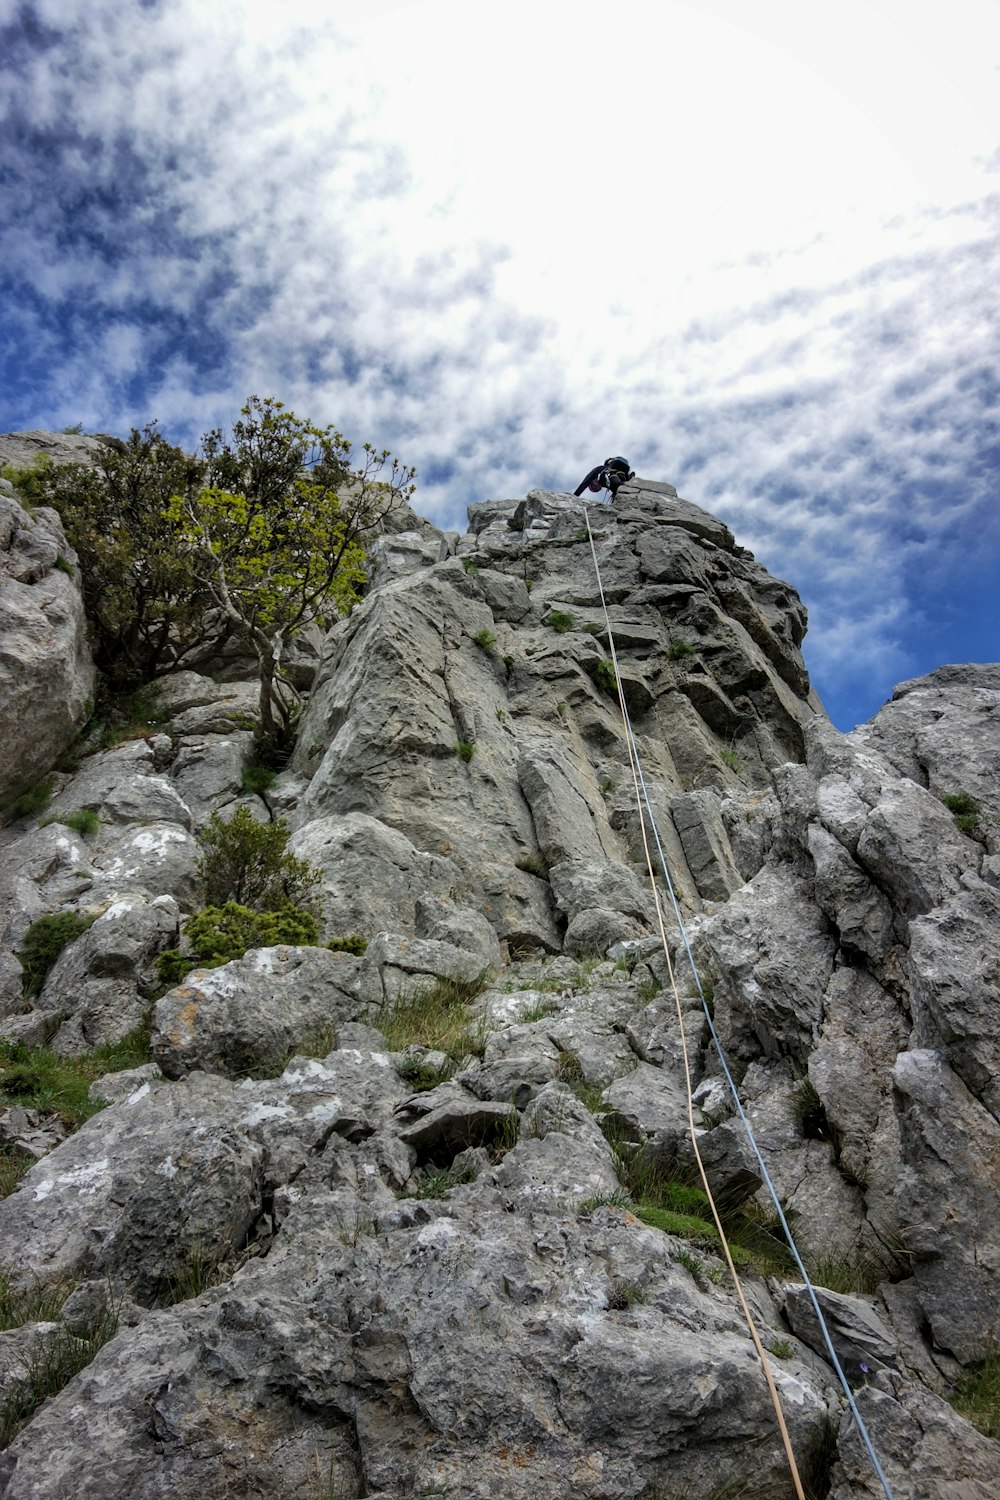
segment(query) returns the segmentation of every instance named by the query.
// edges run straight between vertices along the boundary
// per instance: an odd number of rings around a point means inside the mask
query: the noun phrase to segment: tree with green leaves
[[[170,500],[167,514],[198,588],[232,627],[246,637],[257,655],[260,679],[260,716],[264,741],[278,742],[294,724],[299,696],[282,668],[289,645],[307,624],[347,611],[361,595],[366,551],[392,511],[412,495],[414,471],[366,442],[361,463],[352,463],[350,443],[331,426],[319,427],[299,418],[273,398],[250,397],[228,440],[217,430],[202,440],[205,485],[181,490]]]

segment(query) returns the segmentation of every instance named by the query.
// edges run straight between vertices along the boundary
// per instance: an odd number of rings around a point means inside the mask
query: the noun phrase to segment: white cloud
[[[911,577],[916,562],[941,576],[973,535],[996,547],[982,460],[998,377],[996,324],[1000,9],[988,0],[954,0],[947,24],[893,0],[846,0],[833,12],[776,0],[559,5],[513,0],[493,13],[451,0],[402,0],[343,8],[249,0],[176,0],[155,7],[110,0],[44,0],[33,7],[52,29],[51,46],[22,53],[8,93],[8,119],[50,131],[62,182],[78,187],[68,249],[61,205],[45,200],[38,139],[10,149],[35,186],[2,229],[4,265],[39,301],[18,311],[17,345],[50,362],[32,419],[118,429],[153,414],[184,438],[230,418],[248,391],[275,392],[298,410],[394,449],[424,472],[449,464],[443,478],[420,488],[418,504],[454,525],[466,501],[544,481],[573,487],[593,460],[614,449],[725,517],[768,566],[790,577],[812,604],[810,660],[872,683],[893,664],[909,670],[907,639],[921,617]],[[67,339],[56,341],[44,306],[59,302]]]

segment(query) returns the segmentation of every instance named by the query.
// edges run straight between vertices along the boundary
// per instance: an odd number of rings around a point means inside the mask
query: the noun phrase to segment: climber
[[[587,487],[595,493],[605,488],[610,489],[613,500],[616,494],[618,487],[627,480],[634,478],[634,474],[625,458],[618,456],[606,459],[603,465],[592,469],[574,492],[578,498]]]

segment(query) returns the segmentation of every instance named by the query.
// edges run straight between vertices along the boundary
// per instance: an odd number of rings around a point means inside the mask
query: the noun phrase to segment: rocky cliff
[[[770,576],[718,521],[663,485],[635,479],[606,507],[547,492],[471,505],[464,537],[421,524],[378,540],[367,597],[325,638],[291,764],[263,798],[244,790],[256,702],[254,684],[180,673],[161,684],[155,729],[54,771],[48,818],[96,813],[91,832],[25,815],[0,832],[0,1036],[7,1038],[5,1149],[36,1161],[0,1206],[0,1254],[13,1306],[59,1296],[0,1336],[0,1396],[30,1418],[0,1460],[4,1497],[279,1497],[650,1500],[794,1494],[766,1385],[692,1172],[681,1024],[693,1083],[695,1128],[811,1495],[845,1499],[883,1494],[762,1184],[762,1162],[773,1180],[892,1491],[901,1500],[988,1500],[1000,1451],[945,1399],[995,1347],[1000,1269],[998,1038],[1000,879],[996,754],[1000,667],[949,667],[901,687],[872,723],[846,737],[833,729],[811,691],[800,651],[806,615],[793,589]],[[203,899],[197,837],[212,814],[242,807],[292,824],[292,849],[321,870],[321,938],[366,937],[364,955],[315,947],[258,949],[161,993],[153,961]],[[8,490],[1,605],[50,621],[72,672],[57,681],[25,633],[5,636],[1,682],[10,785],[48,773],[82,717],[79,611],[55,516],[26,517]],[[77,1059],[133,1033],[153,1007],[150,1061],[93,1084],[100,1110],[68,1136],[57,1112],[18,1108],[9,1074],[38,1048]],[[642,765],[705,996],[762,1158],[754,1158],[728,1092],[675,916],[666,932],[680,1006],[658,935],[607,623]],[[35,919],[59,911],[93,918],[26,1000],[18,954]],[[114,1336],[42,1405],[29,1402],[30,1373],[72,1345],[83,1364],[95,1326]],[[608,609],[603,610],[584,516],[589,517]],[[979,805],[957,825],[945,797]]]

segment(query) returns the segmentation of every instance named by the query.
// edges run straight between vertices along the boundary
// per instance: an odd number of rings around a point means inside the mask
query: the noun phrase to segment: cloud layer
[[[394,450],[420,470],[419,508],[454,525],[468,501],[542,484],[570,489],[607,451],[626,452],[639,473],[675,482],[687,497],[724,516],[766,565],[795,584],[811,608],[807,660],[838,723],[868,715],[896,680],[951,658],[1000,656],[989,586],[1000,562],[996,509],[998,357],[996,287],[1000,282],[996,6],[958,1],[943,40],[893,1],[838,7],[836,32],[807,31],[803,6],[727,1],[575,7],[511,4],[492,16],[442,0],[368,4],[361,19],[328,20],[325,7],[228,1],[0,0],[3,392],[0,427],[69,424],[119,431],[154,415],[178,442],[231,419],[248,392],[275,393],[298,411]]]

